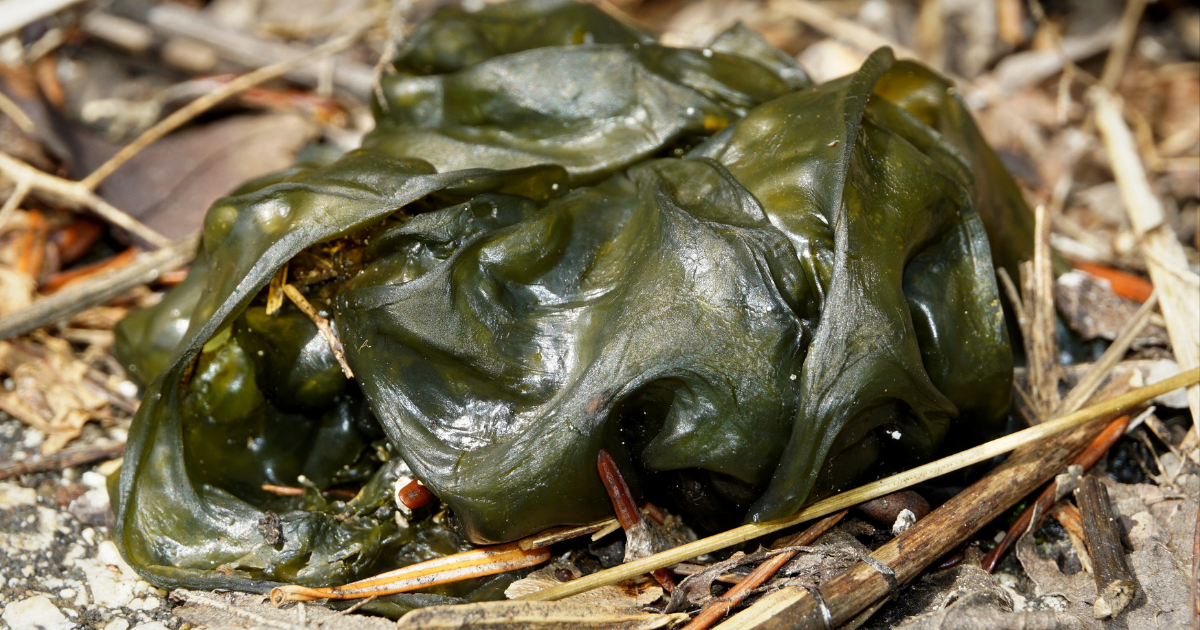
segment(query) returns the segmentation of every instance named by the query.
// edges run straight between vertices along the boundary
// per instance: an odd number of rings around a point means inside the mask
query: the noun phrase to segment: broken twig
[[[11,462],[0,465],[0,480],[20,475],[56,471],[112,459],[120,457],[126,448],[124,443],[94,447],[90,447],[60,451],[52,455],[44,456],[32,461]]]
[[[83,206],[110,223],[125,230],[137,238],[156,247],[165,247],[171,245],[171,240],[110,204],[80,183],[67,180],[45,173],[0,151],[0,173],[16,183],[18,191],[36,192],[41,193],[74,206]]]
[[[1051,483],[1011,526],[999,543],[986,554],[981,562],[983,570],[990,573],[1003,555],[1025,531],[1036,530],[1040,525],[1041,521],[1059,498],[1057,483]],[[1086,470],[1095,464],[1103,454],[1109,450],[1124,434],[1130,420],[1129,415],[1123,415],[1110,422],[1072,462]]]
[[[1094,603],[1094,616],[1098,619],[1106,619],[1119,615],[1132,600],[1137,589],[1129,563],[1119,537],[1110,498],[1106,490],[1096,477],[1088,475],[1082,478],[1075,492],[1075,496],[1081,513],[1087,546],[1093,561],[1094,575],[1097,587],[1097,597]]]
[[[1099,430],[1094,424],[1021,448],[997,468],[848,570],[812,589],[784,587],[772,598],[763,600],[738,615],[761,621],[749,625],[742,623],[739,628],[789,627],[798,630],[821,630],[841,626],[884,598],[894,595],[902,585],[915,577],[930,564],[998,516],[1032,490],[1058,472]],[[1029,431],[1056,423],[1063,419],[1046,422],[1024,431]]]

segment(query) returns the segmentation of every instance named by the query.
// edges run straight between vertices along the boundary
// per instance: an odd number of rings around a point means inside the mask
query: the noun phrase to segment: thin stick
[[[132,262],[125,266],[107,273],[90,282],[66,288],[52,295],[36,301],[23,309],[0,318],[0,340],[27,333],[49,324],[71,317],[89,308],[106,303],[122,295],[135,287],[151,283],[161,274],[181,267],[189,263],[195,256],[199,238],[197,234],[178,243],[155,251],[141,254]]]
[[[244,609],[227,603],[219,599],[200,592],[176,590],[170,594],[173,600],[185,603],[204,605],[219,609],[232,615],[248,619],[257,626],[275,628],[279,630],[309,630],[308,627],[267,618]]]
[[[0,480],[6,479],[20,475],[56,471],[120,457],[125,449],[125,444],[121,443],[98,447],[91,447],[62,451],[30,461],[6,463],[0,466]]]
[[[718,620],[728,614],[731,609],[741,603],[750,593],[771,578],[788,562],[798,554],[798,550],[791,550],[773,556],[761,564],[720,598],[709,603],[683,630],[705,630]],[[846,515],[847,510],[842,510],[819,521],[787,541],[786,547],[809,545],[835,525]]]
[[[311,588],[293,584],[274,588],[270,595],[271,602],[277,606],[290,601],[310,601],[318,599],[355,599],[406,592],[437,585],[500,573],[536,565],[548,560],[551,555],[549,548],[521,549],[517,542],[504,545],[482,548],[450,555],[415,564],[370,578],[341,586],[325,588]]]
[[[1077,508],[1071,503],[1067,501],[1060,501],[1051,508],[1049,514],[1055,518],[1066,531],[1083,569],[1089,573],[1094,572],[1091,556],[1086,547],[1086,537],[1083,527],[1082,518]]]
[[[331,619],[351,614],[355,612],[379,597],[378,595],[374,595],[357,602],[349,607],[325,618],[317,622],[315,625],[318,628]]]
[[[811,505],[792,516],[765,522],[748,524],[659,553],[649,557],[604,570],[524,596],[524,600],[557,600],[620,581],[762,536],[838,511],[915,484],[971,465],[1095,420],[1123,412],[1159,395],[1200,382],[1200,367],[1068,415],[1028,428],[956,454],[828,498]]]
[[[1095,477],[1090,475],[1082,478],[1075,494],[1082,518],[1087,547],[1092,557],[1097,594],[1094,604],[1094,616],[1098,619],[1108,619],[1121,613],[1132,600],[1137,590],[1129,562],[1119,538],[1110,498],[1106,490]]]
[[[282,307],[284,298],[283,287],[287,282],[289,263],[285,262],[270,280],[268,288],[268,294],[265,307],[265,314],[272,315]]]
[[[277,496],[288,497],[295,497],[304,496],[305,488],[301,487],[287,486],[283,486],[271,484],[262,484],[260,487],[263,491],[272,493]],[[355,497],[356,493],[348,490],[340,489],[329,489],[321,492],[326,496],[335,496],[350,499]]]
[[[1106,59],[1100,81],[1101,85],[1110,90],[1116,89],[1125,69],[1127,59],[1137,34],[1137,28],[1147,4],[1147,0],[1128,0],[1121,18],[1117,37],[1112,46]]]
[[[761,600],[726,623],[742,630],[786,627],[795,630],[826,630],[846,623],[880,600],[897,594],[901,586],[916,577],[931,563],[1005,511],[1015,502],[1054,475],[1094,436],[1100,427],[1089,425],[1020,449],[998,467],[855,565],[831,579],[823,581],[819,588],[805,589],[782,587],[770,601]],[[1025,430],[1030,431],[1061,421],[1050,421]],[[765,609],[769,609],[771,620],[766,622]],[[1126,395],[1110,400],[1114,402],[1130,397]]]
[[[618,520],[626,534],[625,560],[635,559],[652,555],[656,551],[655,540],[651,527],[642,516],[634,500],[629,487],[611,455],[604,449],[600,449],[597,458],[597,467],[599,475],[612,503]],[[652,575],[668,594],[674,591],[675,585],[673,577],[666,568],[653,570]]]
[[[611,526],[620,527],[619,523],[614,517],[597,522],[580,526],[569,526],[550,529],[541,533],[519,541],[521,549],[531,549],[539,547],[546,547],[567,540],[605,530]]]
[[[1018,290],[1012,279],[1003,267],[997,267],[997,272],[1010,303],[1018,320],[1018,326],[1023,335],[1028,335],[1029,320]]]
[[[388,28],[387,40],[376,64],[373,69],[373,78],[372,91],[384,113],[390,113],[390,107],[382,90],[381,79],[384,74],[394,72],[394,68],[391,64],[395,57],[400,44],[404,36],[404,25],[405,17],[411,9],[411,0],[391,0],[387,24]]]
[[[298,57],[266,66],[243,75],[192,101],[160,121],[124,147],[98,168],[78,183],[86,189],[93,190],[106,178],[147,146],[233,95],[247,88],[277,77],[314,60],[342,51],[357,42],[364,29],[360,27],[352,33],[325,43]]]
[[[283,293],[317,326],[319,332],[329,347],[347,379],[354,379],[354,375],[345,358],[344,347],[333,331],[327,319],[321,315],[295,287],[289,284],[283,284]]]
[[[1058,388],[1063,376],[1057,343],[1052,256],[1049,242],[1050,236],[1050,218],[1044,205],[1038,205],[1035,211],[1035,248],[1033,261],[1021,264],[1022,287],[1026,313],[1029,318],[1029,329],[1025,341],[1029,366],[1027,384],[1038,422],[1042,422],[1052,417],[1054,410],[1060,406]]]
[[[124,229],[143,241],[156,247],[165,247],[171,244],[171,240],[110,204],[79,183],[63,179],[40,171],[0,151],[0,172],[12,179],[19,185],[24,182],[33,190],[43,192],[66,201],[71,204],[87,207],[107,221]]]

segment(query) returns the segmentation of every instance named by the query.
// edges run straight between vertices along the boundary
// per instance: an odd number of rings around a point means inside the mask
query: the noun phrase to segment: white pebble
[[[6,606],[1,616],[11,630],[70,630],[74,625],[46,596],[38,595]]]
[[[117,392],[128,398],[135,398],[138,393],[137,385],[128,380],[124,380],[116,385]]]

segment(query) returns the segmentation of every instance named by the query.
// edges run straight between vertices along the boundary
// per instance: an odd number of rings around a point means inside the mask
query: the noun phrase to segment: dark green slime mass
[[[703,50],[667,48],[580,3],[519,1],[470,12],[444,8],[418,30],[385,81],[377,128],[358,151],[249,183],[211,207],[193,271],[158,306],[131,314],[118,328],[118,356],[147,387],[113,491],[117,542],[131,565],[157,586],[261,590],[274,580],[326,586],[479,543],[510,541],[553,526],[594,521],[612,512],[594,465],[599,448],[613,452],[631,482],[713,528],[780,517],[875,473],[905,467],[995,434],[1008,406],[1013,359],[994,280],[994,261],[1011,269],[1030,249],[1030,219],[1019,193],[948,83],[923,67],[877,50],[856,74],[814,88],[792,60],[738,25]],[[430,521],[404,529],[391,518],[390,485],[407,468],[451,508],[463,539]],[[316,327],[291,304],[269,316],[263,307],[267,282],[287,263],[291,280],[332,320],[356,379],[347,381]],[[269,546],[256,526],[268,508],[282,517],[283,541]],[[261,491],[262,483],[296,485],[301,475],[309,489],[302,499],[279,499]],[[481,582],[437,591],[458,597],[495,597],[502,585]],[[354,501],[329,503],[318,490],[344,483],[366,484]],[[414,594],[402,607],[444,601]]]

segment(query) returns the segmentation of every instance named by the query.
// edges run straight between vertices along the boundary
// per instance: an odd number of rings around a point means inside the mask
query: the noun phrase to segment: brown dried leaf
[[[301,147],[315,136],[316,128],[300,116],[287,114],[237,116],[169,136],[144,150],[106,180],[99,190],[106,200],[170,238],[178,240],[200,229],[205,212],[212,202],[246,181],[290,166]]]
[[[1053,630],[1080,629],[1084,627],[1079,619],[1069,614],[1053,611],[1015,611],[1010,594],[979,566],[980,555],[976,552],[955,568],[943,572],[924,575],[906,594],[900,604],[907,619],[895,627],[899,630],[947,630],[951,628],[966,630],[1027,630],[1040,629]]]
[[[842,527],[833,529],[822,536],[814,545],[801,548],[801,553],[779,571],[779,575],[788,578],[780,583],[780,586],[817,586],[839,574],[859,562],[862,557],[872,552]]]
[[[73,356],[69,343],[43,334],[38,339],[44,343],[32,344],[26,342],[0,343],[0,374],[7,374],[13,381],[13,390],[0,393],[0,408],[32,427],[47,435],[39,450],[46,455],[56,452],[79,435],[85,422],[107,416],[108,399],[98,386],[85,379],[90,367]]]

